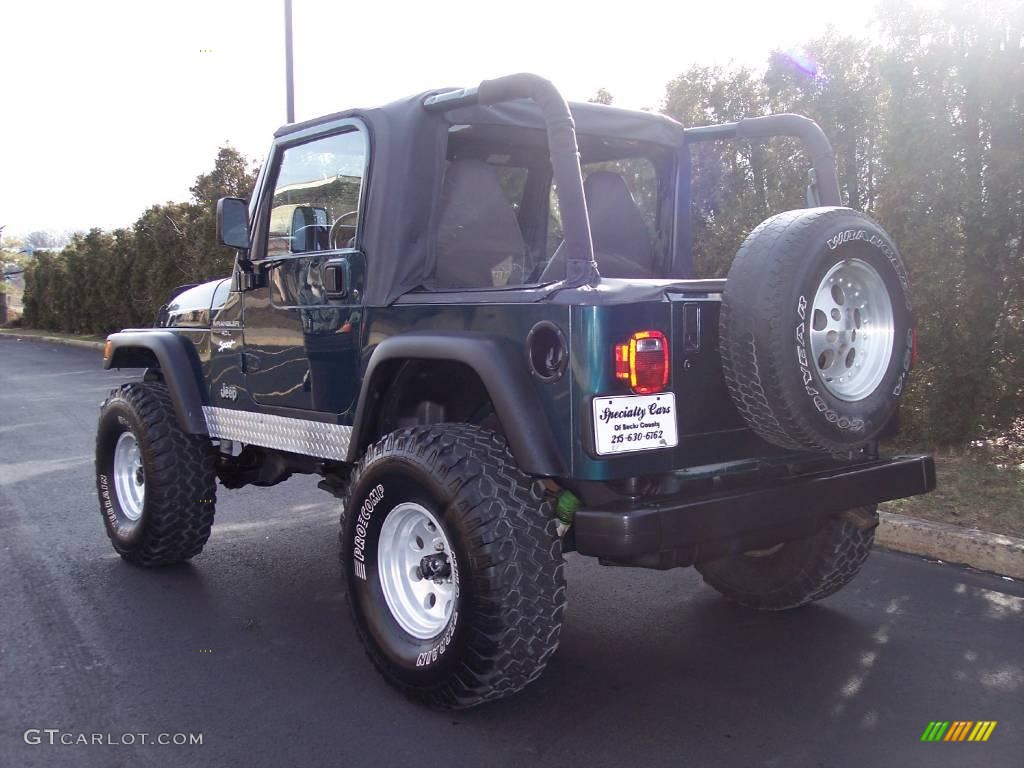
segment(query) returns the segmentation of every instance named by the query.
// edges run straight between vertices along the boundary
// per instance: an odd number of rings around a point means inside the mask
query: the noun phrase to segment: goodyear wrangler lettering
[[[845,230],[827,240],[827,245],[830,250],[833,250],[842,244],[854,240],[863,240],[867,235],[866,230],[854,230]]]
[[[845,243],[853,241],[863,241],[879,250],[893,266],[904,293],[907,311],[911,311],[910,289],[908,277],[893,248],[880,236],[862,229],[855,230],[848,229],[826,239],[826,244],[829,250],[834,250]]]
[[[865,429],[865,421],[859,417],[850,418],[841,415],[834,409],[830,407],[822,396],[819,390],[812,385],[813,377],[810,368],[807,349],[806,319],[808,302],[805,296],[801,295],[798,299],[796,312],[800,322],[797,323],[795,334],[797,359],[805,392],[812,402],[816,410],[823,415],[826,420],[834,424],[841,429],[859,433]]]

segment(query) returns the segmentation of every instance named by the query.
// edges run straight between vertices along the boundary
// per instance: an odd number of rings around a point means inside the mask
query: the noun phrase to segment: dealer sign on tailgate
[[[674,393],[662,393],[653,395],[612,397],[598,397],[593,400],[596,450],[599,455],[672,447],[678,444]]]

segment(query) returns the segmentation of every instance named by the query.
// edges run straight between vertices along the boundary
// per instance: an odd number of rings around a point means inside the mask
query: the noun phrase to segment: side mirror
[[[246,201],[239,198],[224,197],[217,202],[216,221],[216,234],[218,242],[223,245],[243,250],[250,250],[251,244],[248,223],[248,205]]]

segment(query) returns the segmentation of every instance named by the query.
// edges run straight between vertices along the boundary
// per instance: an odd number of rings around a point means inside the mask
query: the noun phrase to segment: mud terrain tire
[[[696,565],[704,581],[730,600],[751,608],[762,610],[784,610],[798,607],[831,595],[849,583],[858,573],[870,553],[878,520],[876,507],[872,506],[849,512],[832,519],[812,536],[790,542],[759,552],[744,553]]]
[[[370,447],[354,471],[344,503],[341,524],[341,560],[352,616],[358,635],[374,665],[391,685],[415,700],[440,708],[462,708],[514,694],[539,677],[558,645],[565,603],[564,565],[551,502],[540,483],[519,471],[502,437],[475,426],[446,424],[398,429]],[[412,551],[414,557],[443,557],[446,573],[431,586],[414,560],[395,561]],[[395,594],[415,595],[419,602],[402,602]],[[448,614],[433,609],[450,605]]]
[[[140,566],[160,566],[188,560],[201,552],[209,536],[215,513],[216,494],[215,453],[208,438],[184,433],[178,425],[170,396],[164,384],[147,382],[126,384],[114,389],[102,404],[96,439],[96,480],[101,512],[106,530],[114,548],[125,560]],[[117,475],[126,460],[136,462],[137,469],[133,476]],[[120,449],[121,463],[115,458]]]

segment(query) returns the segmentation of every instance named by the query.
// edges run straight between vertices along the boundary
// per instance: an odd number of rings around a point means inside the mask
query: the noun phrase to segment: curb
[[[952,563],[963,564],[977,569],[1024,581],[1024,539],[972,529],[968,529],[949,524],[931,522],[894,513],[880,512],[880,524],[876,531],[875,541],[879,545],[888,549]]]
[[[0,337],[7,337],[14,338],[20,341],[38,341],[68,346],[93,349],[102,350],[104,346],[104,342],[100,341],[92,341],[65,337],[19,333],[7,330],[0,330]]]

